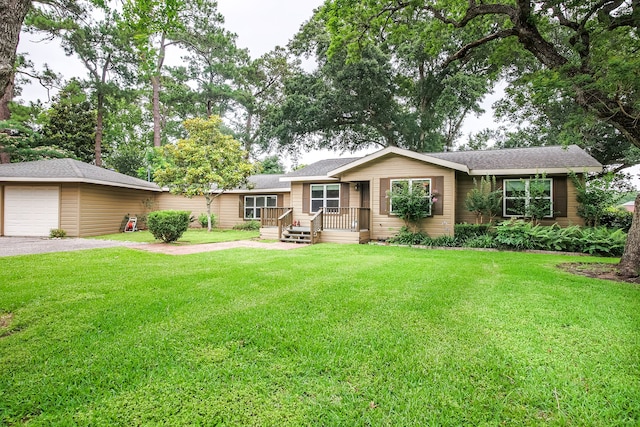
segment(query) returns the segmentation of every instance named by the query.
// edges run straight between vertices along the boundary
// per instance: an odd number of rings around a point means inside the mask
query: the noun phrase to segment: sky
[[[302,24],[312,16],[314,10],[322,4],[324,0],[218,0],[218,10],[225,18],[225,28],[237,35],[237,46],[249,49],[252,57],[256,58],[278,46],[285,46],[300,28]],[[61,73],[67,78],[84,76],[87,72],[77,59],[67,57],[56,41],[44,40],[37,36],[23,33],[17,51],[27,53],[30,60],[40,66],[46,62],[55,71]],[[306,153],[299,153],[298,164],[307,164],[325,158],[346,156],[350,157],[364,155],[377,150],[369,149],[354,153],[342,153],[325,150]],[[485,128],[493,122],[492,113],[490,111],[479,117],[470,117],[464,122],[464,133]],[[42,99],[48,101],[48,93],[42,88],[34,84],[26,88],[19,99],[30,100]],[[490,110],[489,106],[499,95],[489,95],[485,101],[485,109]],[[291,167],[293,160],[284,156],[286,167]],[[179,60],[177,54],[173,60]],[[171,60],[166,61],[171,65]]]

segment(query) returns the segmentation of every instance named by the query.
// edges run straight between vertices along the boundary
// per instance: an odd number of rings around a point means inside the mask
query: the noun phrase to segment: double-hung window
[[[404,189],[408,189],[409,192],[415,191],[417,189],[424,189],[425,199],[429,201],[431,200],[431,178],[414,178],[412,179],[391,179],[390,182],[391,195],[395,192],[401,191]],[[391,197],[390,204],[390,211],[392,214],[395,213],[393,207],[393,197]],[[431,206],[430,204],[428,215],[431,215]]]
[[[340,206],[340,184],[312,184],[310,187],[311,212],[317,212],[320,208],[324,208],[325,212],[330,213],[337,213]]]
[[[277,207],[277,195],[257,195],[255,196],[244,196],[244,219],[259,219],[261,214],[261,207]]]
[[[548,178],[538,178],[536,179],[505,179],[503,189],[504,193],[503,202],[503,215],[506,217],[553,217],[553,190],[552,179]]]

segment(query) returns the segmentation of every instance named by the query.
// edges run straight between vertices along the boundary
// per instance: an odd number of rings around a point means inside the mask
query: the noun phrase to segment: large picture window
[[[431,200],[431,178],[415,178],[413,179],[394,179],[390,180],[390,185],[391,193],[402,191],[404,189],[408,189],[409,193],[419,188],[424,190],[426,200]],[[393,203],[393,197],[390,200],[390,211],[393,215],[394,212]],[[431,215],[430,211],[427,215]],[[431,210],[431,205],[428,209]]]
[[[244,219],[259,219],[262,207],[277,207],[277,195],[261,195],[259,196],[245,196],[244,201]]]
[[[311,212],[316,212],[321,208],[325,208],[325,212],[331,213],[333,207],[333,211],[336,212],[340,206],[340,184],[312,184],[310,187]]]
[[[537,179],[505,179],[503,189],[504,193],[503,202],[503,215],[506,217],[533,217],[538,218],[553,217],[553,210],[552,179],[548,178],[539,178]]]

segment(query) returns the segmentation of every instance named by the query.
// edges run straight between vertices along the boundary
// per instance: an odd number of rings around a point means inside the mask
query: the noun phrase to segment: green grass
[[[215,229],[208,233],[206,229],[189,229],[183,235],[175,244],[196,244],[213,243],[243,240],[254,239],[259,237],[259,231],[245,231],[222,229]],[[158,242],[149,231],[138,231],[131,233],[119,233],[92,237],[95,239],[125,241],[147,243]]]
[[[0,425],[258,425],[262,426],[337,425],[545,425],[634,426],[640,423],[640,287],[574,276],[555,267],[556,263],[603,259],[520,253],[422,250],[412,248],[322,244],[289,251],[236,249],[183,256],[170,256],[120,248],[43,255],[0,258]]]

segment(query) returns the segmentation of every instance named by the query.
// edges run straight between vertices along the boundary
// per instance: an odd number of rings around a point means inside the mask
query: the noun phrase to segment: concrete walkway
[[[248,240],[205,244],[188,245],[157,243],[142,243],[76,238],[53,239],[41,237],[0,237],[0,257],[56,252],[61,252],[114,247],[125,247],[157,253],[162,253],[172,255],[182,255],[237,248],[257,248],[271,250],[286,250],[295,249],[307,246],[302,244],[275,242],[271,243]]]

